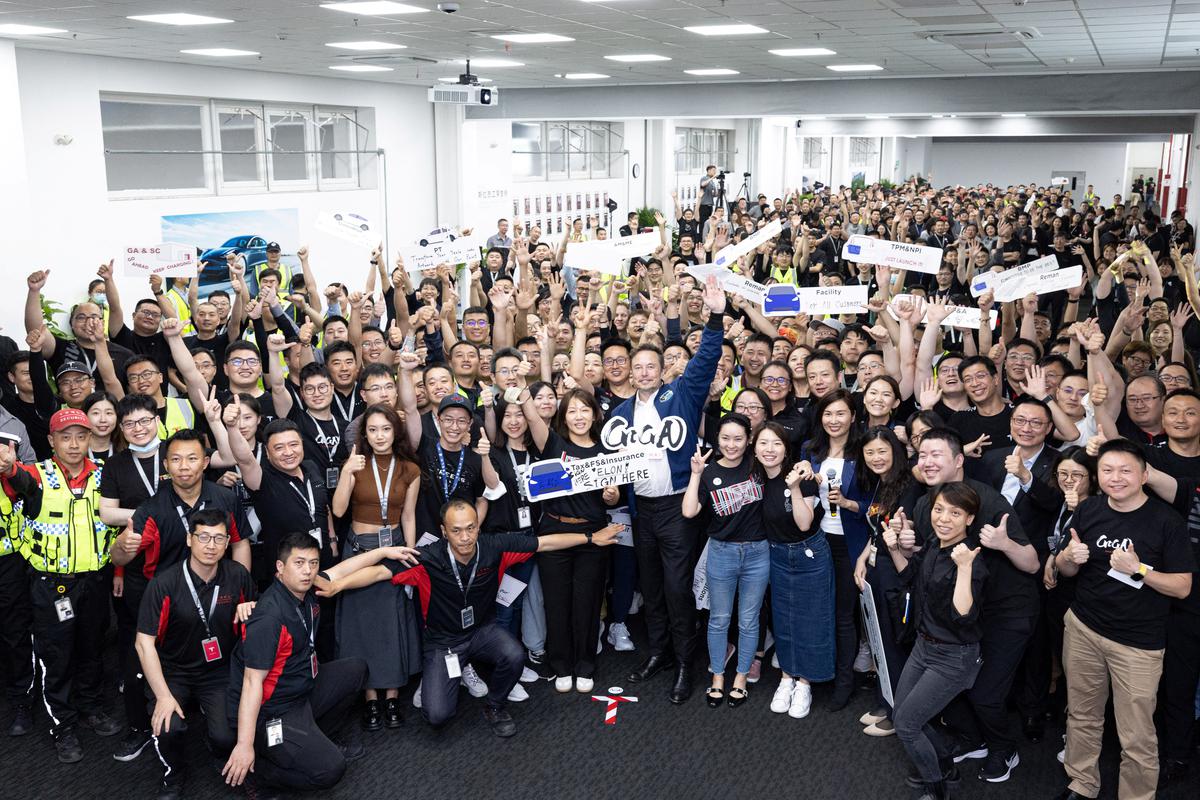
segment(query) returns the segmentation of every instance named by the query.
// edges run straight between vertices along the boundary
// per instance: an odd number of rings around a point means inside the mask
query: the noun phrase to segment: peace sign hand
[[[706,453],[702,453],[701,445],[697,444],[696,453],[691,457],[690,464],[691,472],[697,476],[703,473],[709,459],[714,451],[710,450]]]

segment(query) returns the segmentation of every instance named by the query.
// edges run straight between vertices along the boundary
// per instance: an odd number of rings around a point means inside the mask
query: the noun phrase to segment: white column
[[[479,224],[475,221],[467,222],[464,217],[470,210],[463,205],[463,156],[465,111],[463,106],[440,103],[433,106],[436,189],[438,224],[459,225]],[[512,157],[506,153],[505,158]]]
[[[8,291],[0,292],[0,320],[6,333],[19,341],[23,339],[24,274],[43,263],[44,253],[39,254],[35,248],[32,219],[30,212],[32,201],[30,196],[15,43],[10,40],[0,40],[0,107],[6,110],[0,118],[0,149],[4,188],[0,195],[0,218],[3,222],[6,261],[10,266]]]

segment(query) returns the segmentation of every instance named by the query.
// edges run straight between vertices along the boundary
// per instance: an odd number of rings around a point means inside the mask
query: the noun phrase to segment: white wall
[[[98,264],[116,255],[123,245],[159,242],[161,215],[221,211],[298,208],[302,239],[320,210],[358,210],[373,219],[383,219],[384,192],[379,189],[315,192],[299,192],[137,200],[110,200],[107,191],[99,101],[102,92],[339,105],[375,109],[375,144],[385,151],[387,167],[387,230],[392,248],[421,234],[436,223],[432,110],[422,89],[359,81],[290,76],[282,74],[64,54],[18,48],[16,62],[28,184],[24,203],[33,211],[26,235],[37,243],[31,259],[12,265],[12,275],[22,286],[0,294],[0,318],[10,335],[22,330],[23,275],[35,267],[54,268],[46,294],[67,304],[82,298]],[[357,270],[365,276],[366,252],[312,232],[310,244],[317,278],[321,283],[337,279],[357,283]],[[144,286],[120,284],[129,299],[145,294]],[[54,144],[54,135],[66,133],[75,139],[68,147]],[[281,243],[287,253],[305,242]]]
[[[1001,140],[981,140],[969,142],[945,142],[934,139],[932,147],[930,169],[935,185],[973,185],[979,183],[991,183],[1002,185],[1033,182],[1046,185],[1054,170],[1086,172],[1086,182],[1094,185],[1097,193],[1105,198],[1122,191],[1124,180],[1123,172],[1126,154],[1126,143],[1122,141],[1102,142],[1056,141],[1050,140],[1008,142]]]

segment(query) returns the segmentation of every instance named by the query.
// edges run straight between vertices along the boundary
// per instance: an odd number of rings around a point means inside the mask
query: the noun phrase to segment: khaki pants
[[[1112,685],[1115,716],[1122,752],[1118,796],[1123,800],[1151,800],[1155,797],[1159,770],[1156,733],[1153,718],[1163,662],[1164,650],[1150,651],[1119,644],[1096,633],[1069,611],[1065,617],[1063,664],[1067,679],[1068,707],[1065,765],[1067,775],[1071,778],[1070,789],[1087,797],[1098,797],[1100,789],[1099,763],[1110,678]]]

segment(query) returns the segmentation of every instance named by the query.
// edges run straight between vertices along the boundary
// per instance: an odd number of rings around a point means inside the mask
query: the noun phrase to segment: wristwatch
[[[592,543],[593,536],[593,532],[587,532],[583,535],[585,535],[587,543]]]
[[[1130,579],[1136,582],[1142,582],[1150,569],[1144,564],[1139,564],[1138,569],[1130,575]]]

